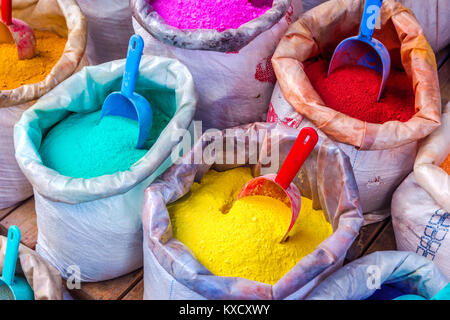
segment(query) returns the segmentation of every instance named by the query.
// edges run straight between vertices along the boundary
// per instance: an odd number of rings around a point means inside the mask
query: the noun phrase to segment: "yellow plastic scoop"
[[[12,18],[12,0],[1,0],[1,9],[0,32],[0,43],[15,43],[17,48],[18,56],[20,60],[32,58],[35,54],[36,40],[34,33],[31,27],[22,20]]]

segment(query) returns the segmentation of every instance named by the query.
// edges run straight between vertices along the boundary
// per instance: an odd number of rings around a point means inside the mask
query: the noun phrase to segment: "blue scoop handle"
[[[363,14],[362,18],[358,37],[364,39],[371,41],[373,34],[376,24],[377,18],[378,18],[382,3],[382,0],[366,0],[365,3]]]
[[[127,99],[131,97],[134,91],[138,73],[139,69],[140,61],[142,56],[144,45],[143,39],[137,35],[133,35],[130,39],[129,43],[127,56],[123,78],[122,82],[121,93],[127,97]]]
[[[16,225],[9,227],[7,238],[7,244],[4,263],[2,277],[5,283],[10,287],[14,282],[15,272],[17,261],[21,235],[20,229]]]

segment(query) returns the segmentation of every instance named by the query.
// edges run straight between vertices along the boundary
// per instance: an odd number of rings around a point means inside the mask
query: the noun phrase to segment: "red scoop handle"
[[[318,141],[318,137],[317,133],[313,128],[309,127],[305,127],[301,129],[301,130],[285,160],[276,177],[275,182],[282,186],[282,188],[286,190],[290,185],[292,181],[307,158],[314,148]]]
[[[1,0],[1,13],[2,21],[7,25],[11,25],[12,23],[12,0]]]

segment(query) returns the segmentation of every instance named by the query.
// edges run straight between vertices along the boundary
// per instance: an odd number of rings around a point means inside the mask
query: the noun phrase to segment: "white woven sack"
[[[133,13],[133,25],[135,32],[144,38],[145,45],[144,54],[167,56],[178,59],[187,66],[193,76],[199,97],[199,101],[195,120],[203,120],[203,129],[214,128],[223,129],[243,124],[260,121],[266,121],[267,109],[276,79],[271,64],[271,58],[280,39],[283,35],[291,22],[295,21],[303,9],[301,0],[275,0],[273,7],[263,15],[245,24],[237,29],[230,29],[220,32],[213,30],[204,30],[184,31],[168,26],[147,4],[146,0],[130,0]]]

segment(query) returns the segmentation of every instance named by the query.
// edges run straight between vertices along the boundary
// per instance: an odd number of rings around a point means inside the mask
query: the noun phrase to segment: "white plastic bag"
[[[396,297],[400,294],[412,294],[419,295],[427,299],[431,299],[448,284],[450,280],[439,270],[435,264],[413,253],[408,252],[390,251],[381,251],[365,256],[346,265],[327,278],[311,293],[307,296],[306,300],[363,300],[370,297],[375,293],[379,294],[380,291],[376,292],[378,288],[385,290],[391,288],[397,291]],[[383,285],[389,286],[383,289]]]
[[[49,91],[72,74],[79,68],[88,63],[83,57],[87,36],[87,28],[85,19],[74,0],[21,0],[13,2],[13,17],[21,19],[28,23],[32,28],[40,30],[49,30],[61,36],[68,37],[64,52],[61,57],[48,76],[40,82],[21,86],[11,90],[0,90],[0,209],[12,206],[26,199],[32,195],[32,187],[23,174],[17,164],[14,154],[13,128],[23,112],[33,104],[35,100]]]
[[[426,37],[433,49],[436,53],[443,49],[450,44],[450,1],[446,0],[427,1],[419,0],[397,0],[412,11],[422,27]]]
[[[29,106],[25,105],[19,105],[21,106],[11,107],[0,109],[0,194],[0,209],[6,208],[10,207],[31,196],[33,192],[31,185],[21,171],[16,161],[14,153],[13,128],[15,124],[20,118],[22,114]]]
[[[172,119],[147,154],[133,165],[129,170],[87,179],[64,176],[53,170],[44,166],[38,153],[42,138],[50,128],[73,112],[80,113],[98,111],[109,92],[120,90],[125,60],[119,60],[92,67],[87,67],[71,77],[41,99],[31,108],[25,112],[15,128],[16,157],[20,167],[33,186],[35,195],[38,231],[37,251],[59,270],[64,278],[80,275],[80,281],[99,281],[114,278],[132,271],[142,266],[142,228],[141,215],[144,189],[172,163],[171,150],[180,143],[171,136],[173,130],[186,129],[190,126],[195,112],[196,99],[192,77],[186,67],[173,59],[143,56],[141,63],[135,90],[149,100],[153,108],[157,108]]]
[[[195,120],[203,120],[203,129],[214,128],[222,129],[258,121],[266,121],[267,109],[276,79],[271,64],[271,58],[278,43],[290,23],[295,20],[302,11],[302,0],[274,0],[273,7],[263,15],[243,25],[237,29],[230,29],[220,32],[213,30],[180,30],[167,25],[151,7],[146,0],[131,0],[130,3],[133,14],[133,26],[136,32],[144,38],[145,44],[144,53],[172,57],[178,59],[187,66],[193,75],[197,91],[199,95],[199,102]]]
[[[394,230],[398,249],[415,252],[435,262],[446,275],[450,278],[450,177],[445,171],[438,167],[450,153],[450,102],[444,109],[441,127],[426,139],[420,147],[414,166],[414,170],[395,192],[392,200],[391,211]]]
[[[202,177],[210,168],[222,171],[249,164],[255,176],[278,171],[298,135],[298,130],[266,123],[256,123],[222,131],[219,137],[215,132],[206,132],[183,159],[183,162],[175,164],[146,189],[143,213],[144,245],[144,299],[301,299],[324,278],[342,264],[348,249],[358,234],[363,219],[359,202],[357,188],[348,158],[337,148],[333,142],[321,134],[319,142],[302,167],[294,181],[303,196],[313,199],[313,208],[323,210],[326,217],[333,227],[333,234],[326,239],[312,252],[302,259],[274,285],[267,284],[237,277],[222,277],[214,275],[198,262],[186,246],[173,237],[169,216],[166,205],[175,201],[188,193],[194,181],[200,182]],[[233,147],[226,150],[211,152],[211,146],[227,144],[233,141]],[[272,155],[279,151],[279,159],[267,159],[269,147]],[[203,155],[202,161],[192,163],[192,159],[197,159],[197,155]],[[224,159],[235,159],[222,165]],[[262,165],[271,163],[269,168]],[[246,146],[244,151],[238,146]],[[255,159],[255,163],[249,163],[251,159]]]
[[[88,22],[88,38],[86,52],[90,65],[96,65],[102,63],[124,58],[126,57],[129,39],[133,33],[131,17],[131,12],[128,0],[76,0],[82,11],[86,17]]]

